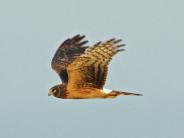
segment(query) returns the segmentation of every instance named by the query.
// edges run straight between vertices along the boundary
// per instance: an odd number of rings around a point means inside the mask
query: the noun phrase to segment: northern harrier
[[[114,98],[120,95],[135,95],[140,96],[141,94],[132,93],[113,90],[110,90],[103,88],[106,80],[108,69],[108,65],[114,55],[119,52],[125,50],[120,48],[126,45],[120,44],[121,40],[119,39],[110,39],[104,42],[99,42],[90,47],[84,45],[89,41],[82,41],[85,36],[77,35],[72,38],[66,40],[60,45],[55,54],[52,60],[51,65],[53,69],[57,72],[62,81],[62,84],[57,85],[53,87],[49,90],[49,95],[53,95],[55,97],[65,99],[78,99],[101,98]]]

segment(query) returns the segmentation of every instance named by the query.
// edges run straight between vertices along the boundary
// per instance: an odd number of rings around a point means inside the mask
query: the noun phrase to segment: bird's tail
[[[142,96],[142,94],[135,93],[125,92],[117,91],[113,90],[111,93],[111,94],[116,96],[121,95],[129,95]]]

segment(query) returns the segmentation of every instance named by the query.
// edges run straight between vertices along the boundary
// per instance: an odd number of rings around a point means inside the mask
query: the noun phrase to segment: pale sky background
[[[0,137],[3,138],[165,138],[184,137],[184,65],[184,9],[182,0],[89,0],[32,0],[28,1],[24,0],[1,0],[0,3],[0,80],[1,87],[0,94]],[[65,39],[79,33],[86,35],[90,42],[92,44],[100,40],[105,40],[112,37],[122,38],[127,45],[126,51],[114,57],[113,61],[111,62],[106,87],[113,89],[142,93],[144,97],[120,97],[116,99],[80,100],[62,100],[47,96],[48,89],[54,85],[60,83],[60,78],[50,69],[50,62],[57,47]]]

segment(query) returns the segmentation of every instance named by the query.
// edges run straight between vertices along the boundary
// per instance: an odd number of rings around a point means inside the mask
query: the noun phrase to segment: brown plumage
[[[62,84],[57,85],[53,87],[49,90],[49,95],[52,95],[58,98],[69,99],[77,99],[100,98],[114,98],[120,95],[135,95],[139,96],[140,94],[110,90],[104,89],[103,87],[105,83],[107,75],[108,69],[108,65],[114,55],[121,51],[125,50],[120,48],[126,45],[120,44],[121,40],[113,39],[103,42],[99,42],[91,47],[85,46],[88,41],[82,41],[85,36],[76,35],[72,38],[65,41],[60,45],[53,58],[51,63],[52,67],[59,75],[62,81]]]

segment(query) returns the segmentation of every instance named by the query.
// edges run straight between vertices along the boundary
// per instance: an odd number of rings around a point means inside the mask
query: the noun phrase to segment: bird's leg
[[[105,98],[115,98],[120,94],[117,92],[113,92],[115,91],[111,92],[105,95]]]

